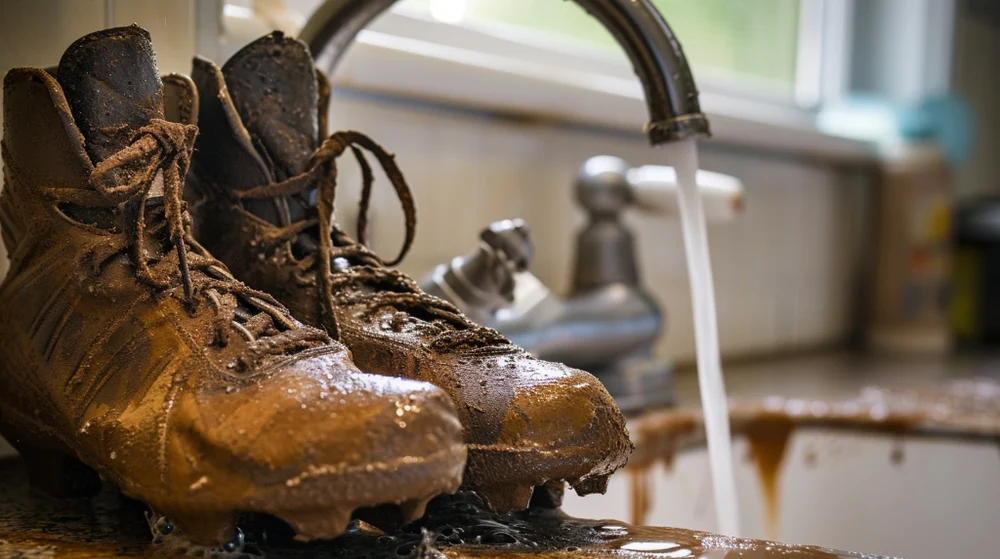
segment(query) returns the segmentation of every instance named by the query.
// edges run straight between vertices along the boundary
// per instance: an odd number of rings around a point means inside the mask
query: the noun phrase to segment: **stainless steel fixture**
[[[650,119],[645,129],[651,144],[656,145],[693,137],[710,135],[708,122],[699,105],[698,94],[688,63],[679,43],[664,18],[648,0],[574,0],[603,24],[624,49],[643,85]],[[331,72],[361,29],[394,4],[397,0],[327,0],[314,12],[299,37],[308,44],[319,65]]]
[[[555,297],[526,269],[531,255],[530,239],[523,221],[496,222],[484,231],[478,249],[444,267],[440,278],[432,277],[426,285],[430,291],[459,303],[473,319],[485,324],[497,325],[516,342],[547,358],[586,368],[601,376],[624,409],[671,401],[671,365],[652,356],[650,350],[662,327],[662,317],[656,304],[639,287],[631,234],[618,220],[618,213],[631,202],[628,187],[609,173],[580,180],[580,199],[591,215],[591,224],[581,232],[573,294],[566,300]],[[699,105],[698,94],[687,60],[669,25],[649,0],[574,0],[608,29],[627,54],[643,86],[650,118],[644,129],[652,145],[710,135],[708,122]],[[327,0],[315,11],[299,37],[308,43],[319,65],[331,72],[361,29],[394,4],[396,0]],[[623,173],[628,169],[623,163],[617,171]]]
[[[622,212],[631,206],[648,213],[669,214],[676,205],[676,179],[670,167],[646,166],[632,169],[621,159],[601,155],[590,159],[580,167],[576,188],[577,200],[589,216],[586,225],[578,232],[572,290],[566,298],[555,295],[528,269],[534,251],[527,225],[520,219],[496,221],[481,232],[477,248],[433,269],[422,282],[422,289],[454,303],[476,322],[498,329],[514,342],[546,360],[557,361],[592,372],[603,381],[625,411],[672,403],[673,374],[671,364],[653,355],[653,347],[663,329],[664,317],[657,303],[643,290],[633,234],[622,221]],[[699,190],[708,214],[716,222],[736,215],[742,207],[742,185],[734,177],[699,171]]]

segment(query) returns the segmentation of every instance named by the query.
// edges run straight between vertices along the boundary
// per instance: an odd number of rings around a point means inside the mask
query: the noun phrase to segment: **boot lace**
[[[320,330],[302,326],[291,319],[284,307],[269,295],[252,289],[235,279],[224,266],[195,241],[191,232],[191,219],[181,196],[197,131],[196,126],[154,119],[136,132],[127,146],[97,164],[90,175],[90,189],[66,188],[48,188],[45,193],[51,199],[84,207],[113,210],[120,216],[124,231],[109,242],[97,247],[90,256],[95,270],[119,254],[127,253],[135,268],[135,277],[161,294],[181,285],[185,304],[192,314],[201,301],[207,300],[214,309],[214,343],[223,347],[229,344],[231,332],[235,331],[247,340],[248,354],[238,358],[239,369],[251,368],[266,356],[281,355],[327,344],[330,340]],[[162,176],[162,204],[148,203],[158,176]]]
[[[398,311],[393,321],[409,321],[414,315],[428,317],[422,325],[433,336],[432,347],[439,350],[494,346],[509,346],[510,342],[496,331],[472,323],[451,303],[423,292],[413,280],[390,267],[400,263],[411,247],[415,236],[416,208],[411,190],[391,154],[365,134],[354,131],[340,131],[329,136],[311,156],[305,172],[282,181],[232,193],[238,201],[310,194],[315,189],[317,193],[313,216],[284,227],[277,227],[259,242],[265,247],[273,247],[292,242],[303,232],[317,231],[318,248],[298,263],[301,273],[316,272],[323,325],[335,339],[340,333],[335,310],[336,304],[349,305],[363,303],[373,309],[389,307]],[[374,175],[363,150],[372,154],[385,172],[402,206],[405,222],[405,237],[399,254],[391,261],[384,260],[368,248],[366,234]],[[338,172],[337,159],[349,148],[361,169],[362,182],[355,240],[336,223],[334,216]]]

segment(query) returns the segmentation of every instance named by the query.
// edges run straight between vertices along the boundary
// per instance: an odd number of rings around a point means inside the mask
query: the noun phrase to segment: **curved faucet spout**
[[[645,130],[652,144],[656,145],[693,137],[710,135],[708,122],[699,105],[698,94],[688,63],[679,43],[663,17],[648,0],[574,0],[582,7],[601,22],[612,34],[628,55],[643,86],[650,118]],[[301,39],[308,43],[314,55],[332,69],[361,29],[394,4],[396,0],[328,0],[320,6],[302,31]]]

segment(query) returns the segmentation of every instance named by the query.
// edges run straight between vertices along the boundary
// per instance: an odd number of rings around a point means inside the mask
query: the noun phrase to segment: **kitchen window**
[[[802,107],[815,107],[820,101],[839,98],[849,69],[846,49],[854,0],[650,0],[663,13],[683,45],[702,90]],[[609,33],[577,4],[562,0],[401,0],[369,28],[397,36],[485,54],[527,61],[558,62],[578,68],[585,65],[592,71],[607,76],[633,78],[628,61]],[[323,0],[230,0],[225,4],[236,13],[286,6],[301,25]],[[291,19],[278,16],[278,22]]]
[[[332,78],[337,87],[439,104],[638,132],[647,117],[641,87],[626,57],[607,31],[577,4],[562,0],[402,0],[360,32]],[[834,157],[869,158],[868,146],[819,133],[814,112],[821,103],[842,96],[850,59],[848,46],[854,0],[652,0],[676,33],[692,65],[701,96],[702,109],[710,116],[714,136],[721,141],[789,152],[820,153]],[[323,0],[228,0],[223,11],[223,47],[215,56],[224,60],[236,47],[275,27],[295,35]],[[318,53],[319,68],[332,69]]]
[[[731,89],[743,88],[752,94],[791,98],[795,93],[797,74],[796,70],[800,35],[816,33],[811,20],[802,21],[802,5],[810,0],[652,0],[677,33],[700,81],[706,77]],[[466,25],[483,31],[529,42],[539,47],[557,50],[588,50],[594,58],[611,59],[625,65],[627,61],[612,37],[599,23],[575,3],[547,0],[403,0],[393,9],[398,13],[428,17],[444,23]]]

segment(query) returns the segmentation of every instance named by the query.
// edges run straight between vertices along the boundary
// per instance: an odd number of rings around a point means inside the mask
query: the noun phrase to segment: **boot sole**
[[[168,547],[185,546],[187,542],[207,546],[224,546],[242,538],[235,522],[241,513],[262,513],[271,515],[285,522],[296,532],[295,539],[301,541],[333,538],[343,533],[356,510],[382,505],[398,505],[404,523],[422,517],[430,500],[439,495],[454,493],[460,486],[466,458],[465,444],[457,443],[425,456],[403,456],[390,461],[354,466],[335,465],[311,466],[307,471],[283,482],[257,488],[256,495],[239,508],[211,510],[195,496],[184,503],[160,503],[135,495],[128,495],[148,504],[156,517],[163,517],[171,527]],[[88,498],[100,491],[100,481],[94,470],[78,460],[61,452],[35,447],[22,441],[10,441],[25,461],[32,487],[51,496],[61,498]]]
[[[260,512],[272,515],[289,524],[296,532],[295,540],[304,541],[332,538],[343,533],[356,510],[389,504],[398,505],[404,522],[409,522],[422,516],[430,500],[439,495],[454,493],[460,488],[466,455],[465,445],[458,443],[422,457],[404,456],[391,461],[348,467],[326,466],[314,467],[278,486],[263,489],[262,495],[274,494],[272,498],[266,496],[247,512]],[[272,506],[279,499],[287,501],[293,506]],[[300,500],[286,496],[294,490],[304,497]]]
[[[532,448],[514,448],[497,445],[468,444],[467,479],[489,480],[489,484],[481,483],[464,485],[481,495],[493,511],[500,513],[527,508],[536,487],[567,481],[580,495],[605,492],[610,473],[591,474],[599,460],[593,457],[593,448],[571,447],[552,450],[543,450]],[[524,464],[531,464],[531,470],[525,470]]]

